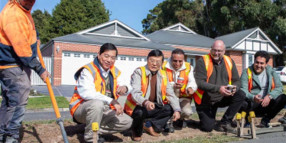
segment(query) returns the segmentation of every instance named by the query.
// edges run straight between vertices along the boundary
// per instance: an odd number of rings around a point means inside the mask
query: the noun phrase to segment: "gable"
[[[187,27],[180,23],[177,23],[177,24],[167,27],[162,30],[167,31],[173,31],[184,32],[189,33],[196,34],[196,33]]]
[[[109,22],[90,28],[79,32],[76,34],[85,35],[95,35],[111,37],[127,38],[134,39],[141,39],[146,41],[150,41],[150,40],[141,34],[122,23],[117,20],[114,20]]]

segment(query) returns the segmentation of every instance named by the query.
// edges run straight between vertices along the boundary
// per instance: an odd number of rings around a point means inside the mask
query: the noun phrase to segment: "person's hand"
[[[119,103],[118,104],[117,100],[112,100],[111,104],[113,105],[116,111],[116,115],[120,115],[123,114],[123,109]]]
[[[267,96],[266,95],[262,101],[262,104],[261,102],[262,107],[267,107],[269,104],[271,100],[268,95]]]
[[[127,86],[119,86],[117,89],[117,94],[122,95],[126,93],[128,91]]]
[[[181,83],[175,83],[174,87],[177,89],[178,89],[182,88],[183,84]]]
[[[189,95],[193,94],[194,90],[190,87],[188,88],[187,89],[187,94]]]
[[[237,87],[235,86],[233,86],[232,90],[231,94],[232,92],[232,96],[236,93],[237,89]]]
[[[177,111],[173,113],[173,119],[171,120],[175,121],[179,119],[180,119],[180,112]]]
[[[254,102],[259,103],[260,103],[264,100],[262,98],[261,100],[262,96],[260,95],[255,95],[254,98]]]
[[[146,103],[146,109],[149,111],[153,110],[154,108],[155,110],[155,104],[153,102],[149,101]]]
[[[47,82],[47,78],[50,78],[51,77],[50,73],[46,70],[40,75],[40,78],[46,83]]]
[[[228,89],[227,91],[227,86],[221,86],[219,91],[222,96],[232,96],[232,94]]]

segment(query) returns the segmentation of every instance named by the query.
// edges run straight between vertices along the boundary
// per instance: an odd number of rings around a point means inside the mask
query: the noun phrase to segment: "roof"
[[[132,39],[117,37],[109,37],[97,35],[81,34],[74,33],[76,34],[71,34],[59,37],[53,39],[54,41],[63,42],[81,43],[90,44],[94,44],[101,45],[108,42],[108,43],[112,43],[117,46],[130,47],[154,49],[167,50],[172,50],[175,48],[165,45],[159,44],[149,41],[137,39]]]
[[[163,44],[177,45],[181,45],[188,46],[197,47],[210,48],[214,41],[214,39],[201,35],[200,35],[189,29],[180,23],[174,25],[152,33],[146,36],[148,38],[155,42]]]
[[[246,30],[241,31],[229,34],[214,38],[217,40],[220,40],[224,41],[226,47],[229,48],[230,48],[243,39],[256,30],[259,27],[254,27],[256,28],[253,28]]]
[[[52,39],[53,41],[64,42],[79,43],[92,44],[96,44],[101,45],[108,42],[108,43],[112,43],[116,45],[117,46],[129,47],[138,48],[168,50],[173,50],[174,48],[170,46],[152,42],[152,41],[143,35],[131,28],[121,22],[117,20],[112,20],[114,21],[107,22],[94,27],[89,28],[75,33],[59,37],[54,38]]]

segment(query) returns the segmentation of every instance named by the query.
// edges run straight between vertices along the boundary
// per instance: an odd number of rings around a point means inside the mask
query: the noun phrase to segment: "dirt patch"
[[[22,143],[42,142],[45,143],[58,143],[63,142],[62,136],[60,131],[60,127],[54,122],[52,123],[24,123],[21,129],[20,134],[21,132],[20,138]],[[218,134],[224,134],[224,133],[213,131],[209,133],[202,132],[198,129],[199,125],[197,120],[191,120],[186,123],[188,123],[188,127],[180,130],[175,130],[175,133],[161,133],[159,137],[154,137],[144,133],[142,137],[143,137],[143,142],[155,142],[175,140],[181,139],[192,138],[199,136],[203,136],[207,137]],[[66,132],[68,136],[69,143],[75,143],[84,142],[83,134],[84,132],[84,124],[79,125],[71,121],[65,121],[64,124]],[[129,130],[124,132],[111,135],[105,135],[104,137],[107,142],[130,142],[132,141],[130,137],[131,133]],[[270,122],[276,122],[281,116],[282,118],[282,113],[280,113]],[[256,124],[260,123],[260,118],[256,118]],[[236,136],[231,134],[230,136]]]

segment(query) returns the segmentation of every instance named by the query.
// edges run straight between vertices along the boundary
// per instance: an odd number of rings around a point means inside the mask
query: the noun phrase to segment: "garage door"
[[[62,59],[62,85],[75,85],[76,80],[75,82],[74,76],[75,72],[81,67],[90,62],[93,61],[93,60],[96,55],[97,54],[91,53],[87,53],[69,52],[63,52]]]

